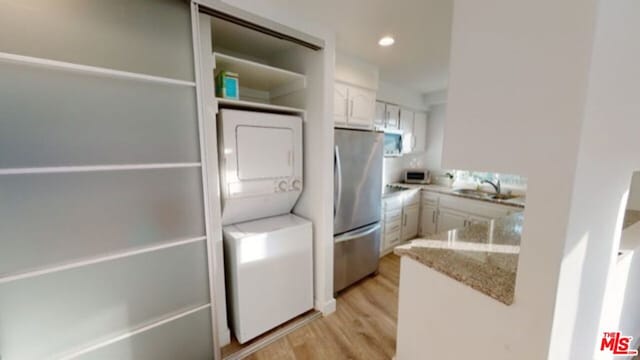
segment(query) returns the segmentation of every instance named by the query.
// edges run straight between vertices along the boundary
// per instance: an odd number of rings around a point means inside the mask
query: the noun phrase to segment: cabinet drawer
[[[397,231],[399,232],[401,228],[402,224],[402,222],[399,218],[399,220],[392,222],[385,223],[385,234],[390,233],[396,232]]]
[[[386,233],[384,236],[385,241],[385,245],[387,248],[398,244],[401,242],[400,233],[400,231],[396,231],[391,233]]]
[[[383,206],[385,211],[393,210],[402,208],[402,197],[398,195],[383,199]]]
[[[400,221],[402,212],[401,209],[387,211],[385,211],[384,220],[386,224],[398,221]]]

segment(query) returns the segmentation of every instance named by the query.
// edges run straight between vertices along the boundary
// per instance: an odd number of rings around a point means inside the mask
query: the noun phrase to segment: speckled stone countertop
[[[625,229],[636,223],[640,220],[640,211],[627,209],[625,213],[625,215],[623,223],[623,229]]]
[[[525,208],[525,197],[517,197],[510,199],[505,200],[499,199],[483,198],[467,194],[456,193],[453,188],[448,187],[440,185],[423,185],[415,184],[397,183],[393,183],[392,186],[402,187],[408,189],[414,189],[418,188],[422,190],[425,190],[453,196],[471,199],[481,201],[504,205],[516,207],[521,208]],[[391,194],[392,197],[395,194]]]
[[[519,253],[523,219],[523,213],[517,213],[506,217],[495,219],[488,223],[478,223],[460,229],[452,230],[431,236],[427,239],[416,239],[407,244],[396,247],[393,252],[400,256],[407,256],[433,269],[491,297],[507,305],[513,304],[518,259]]]

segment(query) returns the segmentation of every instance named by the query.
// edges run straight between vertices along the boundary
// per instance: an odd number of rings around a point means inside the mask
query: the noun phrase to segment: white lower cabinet
[[[468,215],[460,212],[444,208],[441,208],[439,212],[438,221],[438,231],[442,232],[464,227],[467,225],[467,221]]]
[[[400,243],[413,239],[419,236],[426,237],[433,234],[465,227],[472,224],[487,223],[496,218],[509,215],[523,210],[514,207],[437,193],[426,190],[413,189],[401,192],[396,195],[383,199],[382,214],[384,230],[381,245],[381,254],[385,255]]]
[[[402,227],[401,234],[402,241],[406,241],[418,237],[419,219],[419,214],[420,210],[419,205],[415,205],[407,208],[403,209]]]
[[[437,227],[438,209],[437,204],[433,205],[423,201],[422,204],[421,217],[421,221],[420,234],[423,236],[434,234],[438,232]]]
[[[467,220],[467,225],[475,224],[488,223],[493,219],[486,217],[471,215],[470,215]]]
[[[412,239],[418,236],[420,221],[420,189],[408,190],[401,192],[396,195],[383,199],[383,215],[382,213],[384,227],[383,238],[381,242],[381,254],[386,254],[394,247],[404,241]]]
[[[521,211],[521,209],[509,206],[489,203],[483,201],[463,198],[426,191],[422,191],[420,230],[422,236],[438,233],[464,227],[472,224],[487,223],[496,218],[509,215],[513,213]]]

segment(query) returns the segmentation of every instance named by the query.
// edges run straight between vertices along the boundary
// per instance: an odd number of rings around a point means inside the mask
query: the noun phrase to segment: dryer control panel
[[[282,178],[274,180],[274,192],[280,192],[301,191],[302,189],[302,179],[296,178]]]

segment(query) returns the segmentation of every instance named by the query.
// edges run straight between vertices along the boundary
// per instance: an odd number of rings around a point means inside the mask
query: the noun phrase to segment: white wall
[[[632,179],[627,208],[634,210],[640,210],[640,173],[635,173]]]
[[[637,35],[640,31],[640,3],[633,0],[599,1],[587,100],[581,132],[580,149],[572,197],[570,218],[557,300],[550,357],[580,359],[602,357],[596,347],[602,331],[615,329],[605,329],[600,327],[604,293],[608,282],[613,281],[622,221],[626,205],[626,199],[632,173],[640,168],[640,144],[638,137],[640,130],[640,76],[636,63],[640,57],[640,44],[637,40]],[[640,333],[629,334],[638,338]]]
[[[640,282],[638,278],[640,274],[640,223],[637,223],[622,231],[621,248],[624,252],[624,256],[617,258],[606,289],[601,326],[601,331],[611,331],[609,329],[614,329],[624,334],[633,336],[634,346],[631,348],[636,349],[640,344]]]
[[[377,98],[379,100],[400,105],[415,110],[420,110],[427,111],[424,94],[418,91],[403,87],[403,86],[381,80],[378,85]]]
[[[528,176],[527,205],[514,303],[508,310],[508,319],[500,314],[490,326],[511,328],[511,336],[497,342],[491,333],[478,332],[476,340],[495,345],[475,354],[476,358],[498,358],[516,353],[519,359],[547,359],[556,297],[556,287],[567,231],[580,129],[585,101],[595,10],[593,1],[572,0],[561,2],[550,0],[515,2],[507,0],[491,0],[487,1],[459,0],[454,3],[450,75],[442,166],[448,168],[490,171]],[[441,329],[429,329],[422,337],[428,338]],[[416,359],[423,354],[412,354]],[[408,356],[398,360],[412,359]]]
[[[424,95],[424,100],[427,106],[431,107],[432,106],[437,105],[446,104],[447,100],[447,96],[448,94],[447,89],[442,89],[444,90],[432,91],[425,94]]]
[[[420,359],[431,360],[475,359],[484,360],[544,359],[544,357],[534,357],[526,353],[522,353],[520,348],[513,345],[519,341],[518,337],[525,336],[519,328],[519,309],[504,304],[406,256],[401,258],[398,325],[398,334],[396,360],[416,360]]]
[[[405,165],[403,157],[385,157],[383,161],[383,184],[387,184],[396,183],[401,181],[403,177],[403,170],[405,169]]]
[[[379,76],[379,71],[378,67],[354,56],[341,52],[336,52],[335,63],[335,79],[340,81],[374,90],[378,88]]]

